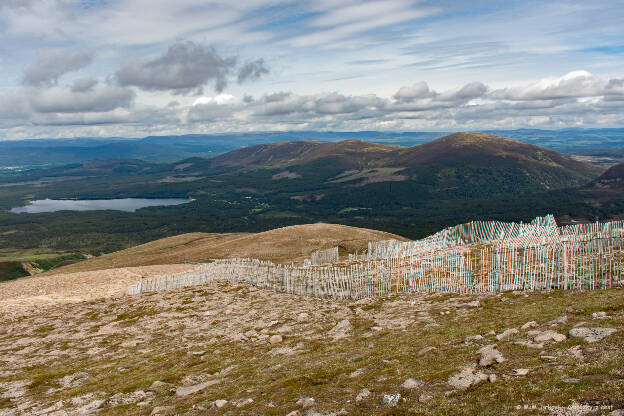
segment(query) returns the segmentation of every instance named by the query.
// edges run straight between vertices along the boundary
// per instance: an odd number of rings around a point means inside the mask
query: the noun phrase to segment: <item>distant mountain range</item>
[[[191,157],[213,157],[237,149],[264,143],[287,141],[312,141],[335,142],[354,139],[381,144],[411,146],[422,144],[447,135],[449,132],[403,132],[399,133],[367,131],[357,132],[334,132],[299,131],[295,132],[276,132],[221,134],[206,135],[202,134],[175,136],[151,136],[139,139],[114,137],[110,138],[42,139],[0,141],[0,167],[59,165],[97,159],[138,159],[154,162],[171,162]],[[569,154],[574,153],[599,152],[608,154],[612,151],[621,152],[624,148],[624,129],[584,129],[542,130],[520,129],[488,131],[488,133],[506,137]]]

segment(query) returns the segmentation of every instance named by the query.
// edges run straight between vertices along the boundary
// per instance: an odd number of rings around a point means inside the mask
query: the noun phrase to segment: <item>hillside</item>
[[[135,296],[119,296],[74,303],[42,305],[27,311],[5,310],[0,331],[0,414],[64,414],[155,415],[345,415],[617,415],[624,406],[623,360],[624,292],[620,289],[582,292],[560,291],[457,296],[414,294],[351,301],[333,301],[282,294],[245,285],[215,283],[193,288]],[[580,331],[609,331],[593,339],[579,336]]]
[[[369,241],[392,239],[407,240],[402,237],[379,231],[333,224],[309,224],[280,228],[256,234],[236,233],[222,234],[192,233],[166,238],[55,269],[47,274],[61,274],[106,269],[117,267],[131,267],[164,264],[182,263],[186,260],[195,260],[213,258],[256,258],[281,263],[300,263],[314,251],[339,246],[341,253],[360,251],[367,247]]]
[[[353,139],[338,142],[300,141],[281,142],[248,147],[235,150],[211,159],[211,165],[216,166],[222,166],[271,167],[284,167],[308,164],[321,159],[330,158],[341,167],[348,168],[362,168],[370,165],[382,167],[391,163],[396,151],[402,148],[401,146],[385,145]]]
[[[518,141],[484,133],[455,133],[421,145],[408,147],[374,144],[357,140],[349,140],[336,143],[301,141],[266,144],[239,149],[211,159],[212,166],[243,166],[248,169],[257,168],[287,168],[300,176],[309,175],[312,168],[320,172],[343,169],[344,173],[337,176],[338,182],[346,182],[351,178],[357,179],[361,186],[369,183],[411,181],[429,185],[437,188],[482,187],[513,191],[521,189],[544,190],[583,185],[593,179],[602,172],[602,168],[575,160],[554,151]]]
[[[624,190],[624,164],[619,164],[611,167],[605,172],[589,184],[585,189],[593,189],[616,190]]]

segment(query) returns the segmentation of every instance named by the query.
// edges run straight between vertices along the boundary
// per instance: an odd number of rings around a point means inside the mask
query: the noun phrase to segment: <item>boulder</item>
[[[369,397],[371,394],[370,390],[369,390],[365,388],[361,390],[360,391],[356,397],[355,399],[357,403]]]
[[[570,337],[578,338],[582,338],[586,341],[591,343],[599,341],[608,336],[616,332],[617,330],[613,328],[602,328],[594,327],[596,328],[582,327],[578,327],[570,330],[569,333]]]
[[[451,376],[448,380],[448,384],[458,389],[463,390],[467,389],[484,381],[488,379],[488,375],[476,370],[476,364],[472,364],[465,367],[459,372]]]
[[[421,381],[416,380],[412,378],[408,378],[408,379],[404,381],[401,385],[401,388],[409,390],[418,388],[419,387],[423,384]]]
[[[479,366],[489,366],[495,363],[500,363],[506,360],[504,358],[501,353],[501,352],[496,349],[496,345],[492,344],[484,347],[477,351],[481,354],[479,362]]]
[[[553,330],[548,330],[540,332],[538,335],[535,336],[534,341],[538,343],[550,341],[559,342],[566,340],[568,338],[563,334],[559,333]]]
[[[518,330],[517,328],[508,328],[503,332],[495,336],[500,341],[510,337],[520,332]]]
[[[395,393],[397,394],[385,394],[382,399],[381,402],[382,405],[385,405],[389,407],[395,407],[398,403],[401,398],[401,394],[399,393]]]

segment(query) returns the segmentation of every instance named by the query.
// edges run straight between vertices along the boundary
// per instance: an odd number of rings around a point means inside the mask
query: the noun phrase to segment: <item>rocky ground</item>
[[[498,415],[624,415],[624,290],[586,292],[512,293],[485,296],[415,295],[341,302],[285,295],[246,286],[215,283],[181,290],[132,296],[118,296],[71,303],[51,303],[28,309],[5,310],[0,327],[0,415],[131,414],[143,415],[206,414],[309,415],[369,414]]]
[[[47,274],[33,276],[0,283],[0,315],[13,314],[17,310],[31,309],[32,313],[36,314],[40,305],[78,302],[126,293],[128,287],[144,278],[149,278],[167,274],[177,273],[192,269],[197,266],[190,264],[165,264],[161,265],[115,268],[83,272]]]

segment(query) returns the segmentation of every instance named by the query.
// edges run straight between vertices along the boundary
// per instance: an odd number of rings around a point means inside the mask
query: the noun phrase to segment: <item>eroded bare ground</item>
[[[614,414],[624,406],[624,290],[522,294],[505,293],[497,296],[406,295],[390,298],[340,302],[291,296],[245,286],[213,284],[174,291],[99,299],[84,302],[40,306],[35,312],[18,309],[4,316],[0,325],[0,415],[27,414],[277,414],[419,414],[542,415]]]
[[[198,266],[190,264],[171,264],[163,265],[116,268],[92,271],[38,275],[0,283],[0,314],[11,314],[18,310],[30,309],[34,314],[42,304],[66,303],[77,302],[121,294],[126,292],[128,287],[144,278],[148,278],[186,271]]]

